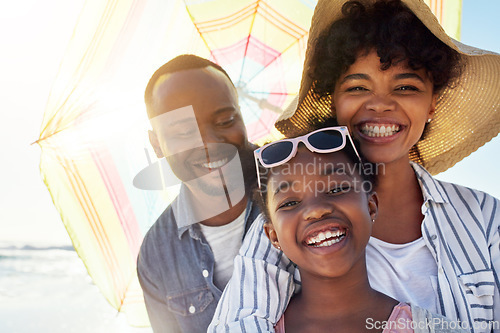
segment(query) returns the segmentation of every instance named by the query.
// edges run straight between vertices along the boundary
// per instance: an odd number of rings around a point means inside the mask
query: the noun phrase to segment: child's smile
[[[323,230],[310,232],[312,233],[306,237],[305,241],[306,245],[311,246],[317,248],[330,246],[339,242],[346,236],[347,230],[343,228],[334,226],[332,227],[326,228]]]
[[[322,255],[338,251],[347,244],[343,241],[348,239],[349,231],[350,226],[337,223],[337,219],[326,217],[324,220],[312,223],[307,226],[304,231],[305,235],[302,244],[308,248],[308,250],[315,254]]]

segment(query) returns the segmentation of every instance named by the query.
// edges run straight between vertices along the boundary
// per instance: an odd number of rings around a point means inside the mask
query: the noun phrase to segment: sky
[[[10,1],[2,0],[0,4],[0,40],[2,47],[0,54],[0,110],[1,114],[0,127],[0,145],[3,156],[0,166],[0,243],[7,242],[36,245],[48,244],[53,245],[63,245],[70,244],[70,240],[61,221],[60,217],[40,176],[39,168],[40,148],[36,145],[31,145],[38,137],[43,114],[51,87],[84,0],[24,0]],[[500,181],[498,177],[497,166],[500,162],[500,138],[495,139],[445,173],[438,175],[438,178],[482,190],[500,198]],[[500,21],[497,16],[500,11],[500,1],[486,0],[463,0],[462,31],[462,42],[500,53]]]
[[[0,241],[11,241],[30,244],[70,244],[69,238],[47,190],[40,176],[39,168],[40,148],[36,145],[31,145],[38,137],[44,111],[52,83],[55,77],[84,0],[51,0],[43,1],[35,0],[1,1],[0,3],[0,40],[1,44],[0,61],[0,111],[1,115],[0,128],[0,143],[3,156],[0,166]]]

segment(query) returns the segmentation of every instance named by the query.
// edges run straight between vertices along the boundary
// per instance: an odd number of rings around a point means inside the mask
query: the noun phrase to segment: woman
[[[379,213],[367,250],[367,264],[370,283],[373,288],[396,299],[409,302],[448,317],[473,332],[499,331],[500,214],[498,200],[484,193],[434,179],[430,174],[444,171],[497,134],[500,128],[498,79],[500,72],[500,57],[464,46],[459,50],[446,35],[424,3],[416,0],[367,2],[366,6],[352,0],[342,9],[345,1],[319,0],[312,22],[298,108],[284,113],[275,126],[288,137],[308,132],[312,123],[333,117],[341,125],[345,125],[359,142],[362,151],[369,161],[378,165],[376,192],[379,198]],[[254,227],[255,232],[249,234],[235,263],[235,273],[219,304],[215,317],[226,324],[225,328],[242,327],[252,331],[254,326],[266,331],[281,316],[300,277],[291,262],[271,248],[260,235],[259,225]],[[257,286],[257,291],[252,294],[250,286]],[[271,276],[263,277],[260,270]],[[475,55],[469,57],[464,50]]]

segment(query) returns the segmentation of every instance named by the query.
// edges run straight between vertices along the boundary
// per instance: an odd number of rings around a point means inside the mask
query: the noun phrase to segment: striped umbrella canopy
[[[300,83],[300,72],[303,62],[308,33],[308,29],[316,2],[315,0],[274,0],[266,1],[244,0],[237,1],[227,0],[186,0],[185,5],[191,19],[210,55],[211,59],[222,66],[228,73],[238,89],[240,104],[250,141],[255,141],[267,135],[272,131],[274,122],[283,109],[289,105],[297,94]]]
[[[144,89],[152,73],[163,64],[179,54],[190,53],[212,59],[226,69],[238,89],[240,104],[251,141],[261,141],[277,135],[272,129],[279,112],[291,104],[298,90],[310,21],[316,1],[309,0],[86,0],[49,96],[37,142],[41,149],[40,171],[55,205],[78,253],[94,282],[113,307],[126,313],[130,323],[137,326],[149,325],[136,273],[136,259],[144,234],[176,194],[176,190],[146,191],[134,187],[132,182],[135,175],[152,163],[147,133],[149,125],[143,100]],[[442,0],[442,12],[447,13],[446,4],[457,0]]]

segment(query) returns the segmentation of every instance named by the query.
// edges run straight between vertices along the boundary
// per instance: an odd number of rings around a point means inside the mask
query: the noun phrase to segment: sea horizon
[[[11,333],[45,332],[50,333],[67,332],[84,333],[120,333],[124,332],[147,333],[152,332],[151,328],[137,328],[129,325],[124,314],[119,312],[110,305],[89,276],[84,265],[71,244],[67,244],[0,240],[0,332]]]

